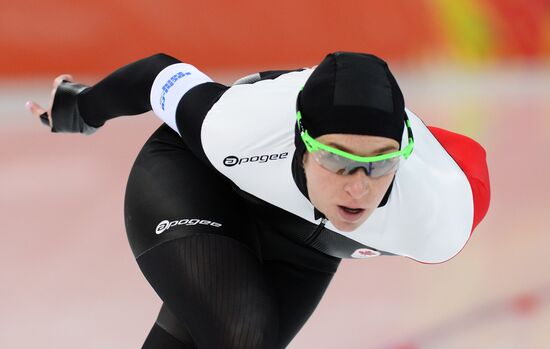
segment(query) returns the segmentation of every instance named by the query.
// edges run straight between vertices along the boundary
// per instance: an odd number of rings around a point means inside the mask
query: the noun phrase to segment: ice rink
[[[465,134],[481,143],[487,151],[492,193],[489,211],[462,252],[452,260],[438,265],[424,265],[402,257],[380,257],[367,260],[345,260],[316,311],[288,348],[295,349],[363,349],[447,349],[462,348],[509,349],[544,349],[550,347],[550,189],[550,66],[535,64],[527,67],[510,63],[502,66],[455,68],[450,66],[395,69],[395,75],[402,87],[407,105],[428,124]],[[127,242],[123,216],[124,191],[131,166],[144,141],[161,123],[154,115],[123,117],[110,121],[94,135],[52,134],[24,109],[25,100],[31,99],[47,104],[51,81],[15,79],[0,81],[0,272],[0,348],[29,348],[132,349],[140,347],[155,319],[161,303],[137,267]],[[228,83],[244,72],[211,72],[213,78]],[[97,77],[77,77],[84,82],[93,83]]]

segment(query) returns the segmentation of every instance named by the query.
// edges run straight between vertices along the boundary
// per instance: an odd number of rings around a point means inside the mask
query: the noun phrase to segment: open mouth
[[[344,206],[342,206],[338,205],[338,209],[341,217],[345,220],[351,222],[357,221],[357,220],[361,218],[361,217],[365,211],[365,209],[359,208],[355,208]]]
[[[349,213],[358,213],[363,211],[365,209],[355,208],[351,208],[343,206],[341,206],[343,210],[344,210]]]

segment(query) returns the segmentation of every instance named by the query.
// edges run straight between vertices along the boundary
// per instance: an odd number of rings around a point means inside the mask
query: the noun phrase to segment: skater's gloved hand
[[[50,101],[47,111],[34,101],[27,101],[26,106],[33,115],[40,118],[42,123],[51,128],[51,132],[64,132],[81,133],[89,135],[95,132],[100,127],[93,127],[85,123],[78,110],[77,101],[77,95],[89,86],[73,83],[74,78],[66,73],[55,78],[53,82],[53,86],[50,97]]]

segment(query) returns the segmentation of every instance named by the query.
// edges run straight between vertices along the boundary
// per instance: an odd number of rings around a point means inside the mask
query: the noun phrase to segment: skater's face
[[[353,231],[365,221],[379,205],[391,183],[396,170],[393,170],[382,176],[378,177],[367,176],[366,172],[360,168],[346,175],[335,173],[328,170],[315,160],[313,154],[306,151],[303,161],[309,197],[313,205],[326,216],[333,225],[338,229],[346,232]],[[334,134],[327,134],[315,139],[322,143],[359,156],[374,156],[399,150],[399,143],[393,139],[384,137],[361,135]]]

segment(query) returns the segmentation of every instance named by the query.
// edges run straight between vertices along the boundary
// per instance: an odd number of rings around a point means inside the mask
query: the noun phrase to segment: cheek
[[[393,174],[389,174],[380,178],[378,178],[374,181],[373,186],[375,188],[376,196],[382,198],[388,189],[391,183],[394,176]]]
[[[330,183],[330,173],[327,174],[328,171],[325,171],[321,169],[317,168],[313,170],[309,171],[309,175],[306,175],[308,180],[317,185],[323,185],[327,183]]]
[[[331,196],[337,184],[337,180],[335,179],[335,175],[324,169],[315,163],[306,163],[304,166],[304,170],[306,175],[307,185],[310,198],[316,198],[326,196]]]

